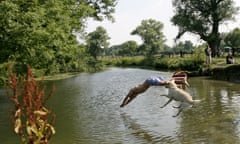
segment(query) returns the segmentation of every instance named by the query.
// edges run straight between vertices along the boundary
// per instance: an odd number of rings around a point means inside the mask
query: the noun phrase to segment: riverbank
[[[214,79],[219,80],[223,80],[227,81],[236,82],[240,83],[240,66],[239,64],[235,64],[233,65],[228,65],[224,67],[216,67],[211,69],[210,72],[210,76]]]
[[[228,65],[224,63],[224,58],[217,58],[213,59],[213,63],[209,66],[205,65],[201,60],[197,60],[201,62],[196,63],[196,59],[192,60],[188,58],[184,58],[180,59],[175,58],[169,59],[171,58],[164,58],[163,61],[165,61],[160,64],[159,59],[155,59],[151,61],[148,61],[142,57],[128,58],[130,57],[124,57],[122,58],[118,58],[110,62],[105,60],[105,68],[102,69],[104,69],[110,67],[132,67],[144,69],[151,69],[165,71],[171,71],[173,72],[179,70],[184,70],[188,72],[188,76],[190,77],[207,76],[216,80],[221,80],[235,82],[240,82],[240,65],[236,64],[232,65]],[[76,72],[72,73],[66,73],[58,74],[47,76],[44,77],[44,80],[55,80],[64,79],[76,76],[76,75],[80,74],[79,72]],[[188,65],[196,65],[187,68],[191,68],[192,69],[187,69],[183,68],[183,63],[188,61]],[[166,68],[167,64],[171,65],[170,68]],[[177,59],[179,64],[177,65],[176,63]],[[38,81],[42,78],[37,78]],[[173,63],[175,63],[175,65],[173,68]],[[192,68],[195,67],[196,69]]]
[[[160,56],[146,57],[142,56],[128,57],[105,57],[101,59],[102,63],[107,66],[126,67],[137,67],[153,69],[157,70],[170,71],[182,70],[189,71],[198,71],[203,68],[204,62],[204,55],[202,54],[195,54],[193,55],[185,55],[184,57],[176,56],[170,56],[172,57],[166,56]]]
[[[195,55],[198,57],[186,56],[183,58],[179,57],[175,57],[167,58],[169,57],[158,58],[156,57],[152,59],[146,59],[143,57],[120,57],[112,58],[111,61],[108,59],[104,59],[104,63],[108,66],[125,67],[135,67],[147,69],[151,69],[163,71],[170,71],[175,72],[173,71],[183,70],[188,72],[188,76],[190,77],[207,76],[213,79],[217,80],[221,80],[233,82],[240,82],[240,65],[238,64],[226,64],[225,61],[225,57],[221,57],[215,58],[212,59],[212,64],[210,65],[206,65],[204,61],[204,55]],[[235,56],[235,60],[239,63],[240,62],[240,58]]]
[[[200,76],[209,76],[214,79],[219,80],[224,80],[229,81],[240,82],[240,65],[229,65],[225,64],[225,58],[213,58],[212,64],[208,67],[204,62],[204,55],[195,55],[196,57],[191,56],[191,55],[183,57],[155,57],[148,59],[142,56],[130,57],[105,57],[98,61],[102,64],[102,70],[109,67],[131,67],[147,69],[151,69],[163,71],[172,71],[172,72],[180,70],[188,71],[189,77]],[[34,75],[36,76],[36,80],[53,80],[66,79],[75,76],[83,72],[59,73],[51,75],[45,75],[45,77],[42,73],[38,74],[40,70],[33,70]],[[2,72],[0,79],[0,83],[3,84],[7,79],[7,64],[1,72]],[[238,63],[240,60],[238,57],[236,60]]]
[[[70,73],[63,73],[51,75],[46,76],[42,77],[37,77],[36,80],[38,81],[43,79],[44,80],[49,80],[47,81],[54,80],[58,80],[70,78],[76,76],[80,74],[79,72],[74,72]]]
[[[221,57],[213,58],[212,61],[211,65],[209,65],[203,64],[202,69],[202,70],[194,72],[195,71],[190,72],[189,76],[208,76],[213,79],[216,80],[220,80],[234,82],[240,83],[240,57],[237,57],[236,55],[235,60],[238,64],[226,64],[225,59],[225,57]]]

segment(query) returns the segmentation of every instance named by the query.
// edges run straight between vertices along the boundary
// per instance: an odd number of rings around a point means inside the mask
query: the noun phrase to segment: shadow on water
[[[190,87],[186,90],[196,99],[203,99],[201,103],[191,108],[184,110],[177,118],[171,117],[176,114],[177,110],[173,108],[178,103],[172,102],[164,108],[160,108],[168,99],[159,95],[167,93],[167,89],[163,87],[152,87],[146,92],[137,97],[136,99],[124,108],[119,108],[119,105],[124,97],[128,92],[130,88],[140,83],[150,76],[157,75],[161,75],[166,79],[171,79],[171,73],[148,70],[128,68],[112,68],[102,72],[88,74],[84,74],[64,80],[52,81],[45,82],[48,87],[55,85],[56,89],[53,96],[49,101],[48,106],[57,116],[55,125],[56,133],[53,137],[51,143],[58,144],[76,144],[117,143],[121,144],[136,143],[151,143],[156,144],[160,143],[169,144],[211,143],[226,144],[224,143],[232,144],[239,143],[240,139],[240,84],[211,80],[204,77],[189,78]],[[9,121],[9,112],[11,105],[6,97],[3,89],[0,89],[0,143],[7,144],[19,143],[19,137],[13,134],[11,125]]]

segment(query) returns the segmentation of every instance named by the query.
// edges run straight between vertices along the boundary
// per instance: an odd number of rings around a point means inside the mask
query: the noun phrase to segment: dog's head
[[[176,84],[174,79],[170,79],[172,80],[167,81],[167,83],[165,87],[168,88],[177,88],[177,84]]]

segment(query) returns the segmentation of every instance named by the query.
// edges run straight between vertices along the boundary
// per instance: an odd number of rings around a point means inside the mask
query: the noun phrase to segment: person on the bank
[[[226,56],[226,64],[235,64],[237,62],[235,62],[231,53],[227,53],[229,54]]]
[[[207,45],[207,46],[204,51],[205,51],[206,59],[206,64],[209,64],[207,65],[211,64],[211,60],[212,62],[211,57],[211,53],[212,55],[211,49],[209,45]]]

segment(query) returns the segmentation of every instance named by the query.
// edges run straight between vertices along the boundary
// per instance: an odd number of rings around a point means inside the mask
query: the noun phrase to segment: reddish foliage
[[[51,111],[45,107],[47,101],[53,94],[54,88],[53,86],[49,94],[45,97],[45,86],[41,90],[42,80],[39,84],[35,80],[33,74],[29,65],[27,67],[28,69],[26,77],[21,78],[23,79],[18,80],[15,74],[13,73],[11,67],[9,73],[9,81],[8,86],[12,93],[8,92],[8,96],[15,106],[15,109],[12,114],[12,120],[14,124],[14,131],[20,136],[22,141],[30,144],[34,143],[47,144],[52,135],[56,132],[52,126],[55,120],[55,115],[51,114]],[[49,123],[49,117],[52,117]]]

